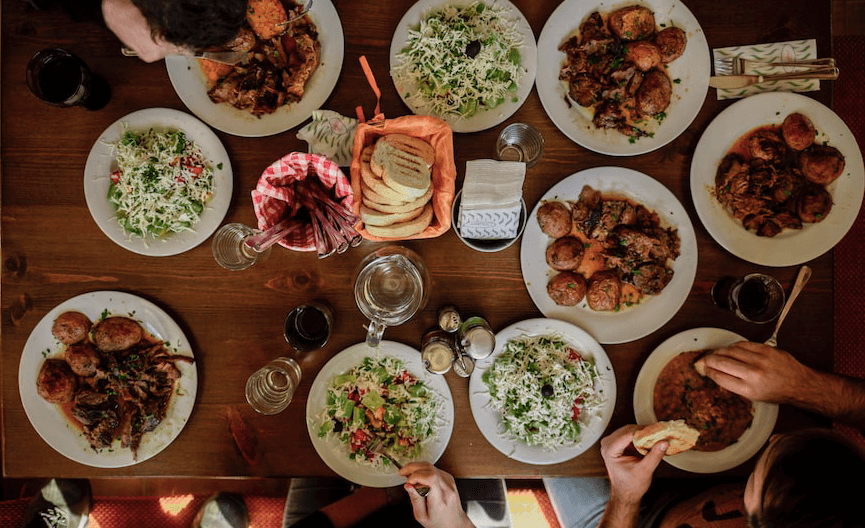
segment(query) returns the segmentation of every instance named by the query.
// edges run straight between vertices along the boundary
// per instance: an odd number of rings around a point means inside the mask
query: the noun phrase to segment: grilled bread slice
[[[433,216],[433,209],[431,204],[427,203],[424,207],[421,214],[414,219],[385,226],[378,226],[366,224],[366,230],[371,235],[383,238],[405,238],[422,232],[431,223]]]
[[[384,200],[375,200],[381,203],[388,203],[395,204],[404,203],[413,199],[391,188],[384,183],[379,175],[375,174],[371,169],[370,163],[374,149],[374,145],[369,145],[362,150],[361,157],[361,181],[378,197]]]
[[[372,226],[387,226],[400,223],[407,222],[416,218],[422,214],[424,209],[425,204],[406,212],[394,213],[383,212],[372,209],[362,204],[360,208],[361,217],[364,223],[367,227]]]
[[[435,151],[431,144],[422,139],[398,133],[384,135],[379,140],[391,145],[407,153],[418,156],[424,160],[428,168],[431,168],[435,161]]]
[[[383,203],[375,201],[372,195],[366,194],[366,188],[364,192],[361,203],[371,209],[385,213],[405,213],[419,208],[422,209],[425,204],[431,199],[433,192],[433,188],[431,185],[425,195],[412,201],[399,204],[393,204]]]
[[[392,143],[380,139],[375,145],[370,162],[370,166],[374,173],[380,175],[382,180],[388,187],[404,195],[414,198],[422,197],[431,185],[431,178],[430,169],[422,157],[403,151]]]
[[[664,421],[649,425],[635,432],[633,436],[633,443],[639,453],[646,455],[656,443],[665,440],[670,443],[665,455],[674,455],[693,448],[700,435],[699,431],[687,425],[684,420],[673,420],[671,421]]]

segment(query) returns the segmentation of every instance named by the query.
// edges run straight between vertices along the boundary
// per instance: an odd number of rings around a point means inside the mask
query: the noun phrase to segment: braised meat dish
[[[547,264],[557,272],[548,283],[547,292],[556,304],[563,306],[579,306],[584,300],[589,309],[599,311],[616,311],[640,301],[645,296],[660,293],[674,276],[670,265],[680,254],[680,241],[676,229],[661,227],[658,215],[644,206],[623,198],[602,195],[590,186],[584,186],[576,202],[547,201],[538,208],[537,219],[543,233],[554,239],[547,247],[545,257]]]
[[[48,402],[61,405],[65,413],[83,433],[94,450],[109,448],[115,439],[119,437],[121,448],[128,448],[136,455],[144,434],[154,431],[166,416],[180,372],[176,365],[177,361],[193,362],[191,357],[171,353],[164,343],[151,337],[136,320],[125,317],[106,317],[91,326],[91,320],[78,312],[65,312],[56,319],[51,333],[66,346],[61,356],[46,359],[37,376],[37,392]],[[64,342],[71,335],[84,335],[72,343]]]
[[[750,401],[719,386],[712,379],[700,375],[693,366],[696,361],[711,351],[707,349],[682,353],[671,360],[661,371],[653,389],[653,406],[656,417],[659,421],[683,419],[686,423],[701,432],[694,449],[698,451],[718,451],[735,443],[750,426],[753,420],[753,406]]]
[[[567,101],[593,110],[593,123],[596,128],[615,130],[634,139],[651,135],[651,119],[661,122],[671,101],[673,84],[666,72],[666,65],[683,55],[687,42],[687,36],[681,28],[671,26],[658,31],[653,11],[645,7],[634,5],[612,11],[606,18],[599,12],[593,12],[580,25],[577,34],[570,37],[558,48],[568,56],[560,72],[559,79],[567,84]]]
[[[831,211],[833,200],[827,187],[843,173],[845,165],[844,155],[833,146],[814,142],[817,132],[809,119],[800,113],[792,113],[785,118],[781,125],[765,125],[749,132],[738,139],[720,162],[715,179],[714,196],[744,227],[760,236],[772,237],[787,229],[801,229],[803,224],[822,222]]]
[[[228,65],[202,60],[202,67],[209,84],[208,96],[215,103],[226,103],[257,116],[272,113],[284,105],[300,101],[305,91],[306,84],[319,66],[321,51],[317,28],[308,15],[285,26],[279,25],[301,12],[302,7],[292,1],[272,0],[268,2],[259,1],[255,4],[267,4],[269,20],[261,21],[265,8],[250,3],[250,9],[253,14],[248,16],[247,24],[228,46],[228,50],[249,52],[249,60],[247,64]]]

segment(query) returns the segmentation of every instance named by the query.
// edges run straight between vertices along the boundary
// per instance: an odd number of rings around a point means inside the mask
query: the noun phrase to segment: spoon
[[[765,343],[770,346],[775,347],[777,346],[777,337],[780,327],[791,307],[798,295],[810,278],[811,274],[811,269],[807,266],[802,266],[799,271],[798,275],[790,294],[780,315],[772,335]]]
[[[262,253],[299,227],[299,223],[292,219],[286,219],[265,230],[257,233],[246,238],[243,243],[258,253]]]

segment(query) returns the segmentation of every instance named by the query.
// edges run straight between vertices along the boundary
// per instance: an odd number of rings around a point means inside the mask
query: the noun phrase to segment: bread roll
[[[674,455],[690,449],[695,445],[700,435],[699,431],[687,425],[684,420],[672,420],[659,422],[646,426],[634,433],[633,443],[639,453],[646,455],[656,443],[665,440],[670,443],[665,455]]]

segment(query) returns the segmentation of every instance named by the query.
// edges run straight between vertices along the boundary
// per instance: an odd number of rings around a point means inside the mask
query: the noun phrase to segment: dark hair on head
[[[246,14],[247,0],[132,0],[133,4],[140,10],[148,22],[153,36],[161,38],[173,44],[194,49],[203,49],[224,45],[236,37],[244,23]]]
[[[767,466],[762,485],[760,509],[749,521],[756,528],[862,528],[865,524],[865,512],[863,508],[862,477],[865,473],[865,450],[843,435],[830,429],[820,430],[811,429],[782,435],[768,447]]]

